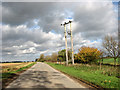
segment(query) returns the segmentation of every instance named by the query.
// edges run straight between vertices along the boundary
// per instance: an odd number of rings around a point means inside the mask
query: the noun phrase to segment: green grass
[[[35,62],[32,63],[24,67],[20,68],[19,69],[15,71],[11,71],[3,73],[2,74],[2,78],[3,80],[6,79],[10,78],[17,73],[26,69],[34,65],[35,64],[37,63]]]
[[[33,63],[32,63],[28,65],[17,70],[14,72],[19,72],[24,70],[34,65],[35,64],[37,63],[35,62]]]
[[[105,67],[101,70],[99,70],[99,67],[95,65],[93,66],[80,65],[76,66],[68,66],[60,65],[52,63],[46,63],[53,67],[65,73],[70,75],[71,76],[76,77],[76,78],[85,80],[94,84],[97,85],[101,86],[105,88],[118,88],[118,82],[119,84],[118,79],[116,76],[116,74],[114,74],[110,76],[109,77],[106,73],[108,69],[104,69],[108,67],[103,66]],[[108,68],[110,68],[109,66]]]
[[[103,64],[114,64],[114,58],[104,58],[103,60]],[[118,60],[120,60],[120,59],[117,58],[116,60],[116,64],[118,64]],[[98,61],[99,63],[99,60]]]
[[[107,58],[103,60],[103,64],[104,63],[114,64],[114,58],[108,58],[107,60]],[[118,64],[118,57],[116,61]]]

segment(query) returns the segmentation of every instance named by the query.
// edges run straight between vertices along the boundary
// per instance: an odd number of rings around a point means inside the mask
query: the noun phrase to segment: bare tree
[[[44,54],[41,54],[39,60],[40,61],[42,61],[43,63],[44,59]]]
[[[116,60],[118,56],[118,42],[114,39],[116,38],[111,37],[113,36],[108,35],[106,36],[105,37],[102,43],[103,47],[107,50],[110,56],[114,58],[114,65],[116,65]]]
[[[52,61],[57,61],[57,57],[58,57],[57,53],[52,53],[51,58]]]

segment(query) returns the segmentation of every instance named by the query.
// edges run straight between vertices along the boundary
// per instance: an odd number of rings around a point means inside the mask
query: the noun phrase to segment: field
[[[89,82],[95,85],[102,86],[100,87],[107,88],[118,88],[118,83],[119,83],[118,79],[119,80],[118,76],[118,72],[116,71],[118,71],[117,67],[109,66],[102,66],[102,69],[100,70],[98,65],[90,65],[86,64],[85,66],[85,64],[81,64],[72,66],[68,66],[52,63],[48,63],[47,61],[47,65],[48,64],[56,69],[61,71],[71,76],[86,82]]]
[[[17,76],[19,76],[19,74],[27,69],[35,64],[35,62],[29,62],[25,63],[4,63],[0,64],[0,65],[2,69],[1,68],[0,72],[2,75],[2,76],[3,87],[7,86],[5,85],[6,83],[11,81],[11,79]]]
[[[104,59],[103,60],[103,64],[114,64],[114,58],[106,58]],[[117,58],[116,62],[118,65],[118,60],[120,60],[120,59]]]
[[[0,63],[0,66],[9,66],[20,65],[24,63]]]

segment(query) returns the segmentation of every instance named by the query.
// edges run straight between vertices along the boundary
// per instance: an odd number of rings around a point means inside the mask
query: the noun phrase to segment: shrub
[[[82,62],[85,63],[95,62],[96,59],[100,58],[101,53],[102,54],[97,48],[91,47],[81,47],[79,50],[78,54],[77,55],[77,59]]]

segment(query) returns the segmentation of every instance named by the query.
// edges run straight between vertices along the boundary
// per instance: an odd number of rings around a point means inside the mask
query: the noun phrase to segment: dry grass
[[[10,66],[23,64],[24,63],[1,63],[0,66]]]
[[[3,64],[2,69],[1,68],[0,72],[2,75],[2,87],[5,88],[8,84],[9,86],[9,82],[10,83],[17,78],[19,77],[17,76],[21,75],[19,74],[23,72],[35,64],[37,63],[34,62],[29,62],[25,63],[7,63]]]
[[[11,72],[9,71],[14,71],[18,70],[18,69],[26,66],[30,64],[31,63],[33,62],[29,62],[27,63],[3,63],[1,64],[2,68],[2,70],[0,70],[0,74],[2,71],[2,73]]]

